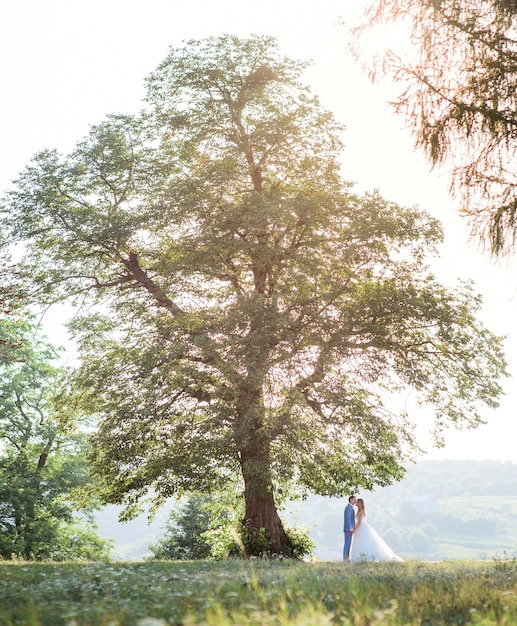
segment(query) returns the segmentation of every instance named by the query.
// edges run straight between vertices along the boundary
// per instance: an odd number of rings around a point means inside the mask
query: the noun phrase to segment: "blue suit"
[[[345,538],[343,554],[343,560],[347,561],[350,557],[350,553],[352,542],[353,535],[350,531],[354,530],[355,526],[355,514],[354,507],[350,503],[345,507],[344,516],[344,528]]]

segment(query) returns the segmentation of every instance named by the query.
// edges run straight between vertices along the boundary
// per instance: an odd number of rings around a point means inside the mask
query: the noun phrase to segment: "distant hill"
[[[517,463],[486,461],[424,461],[409,467],[403,481],[372,493],[366,492],[359,494],[365,500],[369,522],[393,549],[405,558],[432,559],[490,559],[517,554]],[[298,523],[309,528],[316,545],[315,556],[322,560],[341,560],[343,539],[342,524],[346,498],[338,499],[310,496],[306,501],[290,503],[283,515],[288,523]],[[163,531],[171,504],[160,512],[150,525],[144,515],[129,523],[122,524],[117,521],[118,508],[108,506],[96,516],[100,534],[115,541],[114,558],[126,560],[143,559],[149,552],[148,547]]]

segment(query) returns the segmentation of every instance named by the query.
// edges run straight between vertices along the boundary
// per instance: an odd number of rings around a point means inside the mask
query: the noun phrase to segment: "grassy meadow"
[[[398,564],[384,563],[345,564],[338,562],[241,561],[209,562],[56,563],[0,562],[0,625],[61,626],[164,626],[175,625],[236,626],[321,626],[334,625],[367,626],[471,624],[478,626],[517,624],[517,560],[503,558],[489,562],[455,561],[432,563],[413,561]]]

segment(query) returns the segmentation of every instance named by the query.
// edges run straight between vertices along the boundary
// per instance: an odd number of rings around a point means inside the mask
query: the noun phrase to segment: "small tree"
[[[210,507],[212,501],[211,497],[191,495],[186,500],[171,511],[166,525],[165,534],[154,544],[149,547],[155,559],[177,560],[207,559],[211,553],[211,543],[205,538],[204,533],[214,525],[213,514]]]

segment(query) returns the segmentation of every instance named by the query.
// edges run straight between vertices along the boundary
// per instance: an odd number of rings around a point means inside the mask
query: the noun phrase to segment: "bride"
[[[358,511],[351,550],[351,561],[403,561],[381,538],[378,534],[366,521],[366,511],[363,499],[358,498],[356,503]]]

